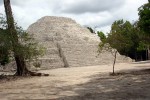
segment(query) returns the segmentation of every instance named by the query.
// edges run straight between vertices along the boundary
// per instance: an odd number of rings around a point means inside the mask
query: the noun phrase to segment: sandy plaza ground
[[[83,67],[63,68],[48,70],[44,70],[40,72],[51,74],[49,75],[51,76],[44,77],[46,76],[38,77],[29,77],[6,79],[1,79],[0,82],[0,100],[14,100],[18,99],[22,100],[23,99],[28,100],[32,99],[53,100],[150,100],[150,67],[150,61],[149,61],[144,62],[122,63],[117,63],[115,69],[115,71],[119,74],[115,76],[110,76],[109,74],[112,70],[112,64],[106,65],[93,66]]]

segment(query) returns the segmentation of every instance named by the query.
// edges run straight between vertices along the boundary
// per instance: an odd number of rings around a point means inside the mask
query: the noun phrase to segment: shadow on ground
[[[63,92],[70,91],[74,92],[77,95],[73,96],[68,96],[66,97],[65,95],[60,98],[56,99],[57,100],[150,100],[150,94],[149,96],[150,90],[150,69],[146,69],[142,70],[126,72],[122,72],[120,73],[116,76],[110,76],[107,74],[101,73],[93,76],[87,77],[92,79],[88,82],[84,84],[80,84],[73,86],[62,87]],[[73,90],[70,90],[71,89]]]

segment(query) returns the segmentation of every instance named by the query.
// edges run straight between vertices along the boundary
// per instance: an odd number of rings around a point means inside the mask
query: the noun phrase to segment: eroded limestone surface
[[[98,57],[98,45],[100,41],[99,37],[95,34],[91,33],[90,32],[87,28],[85,28],[78,24],[73,20],[69,18],[60,17],[48,16],[47,16],[40,19],[36,22],[29,26],[28,30],[27,31],[31,34],[33,34],[36,40],[45,47],[47,48],[47,51],[45,56],[41,58],[40,59],[42,63],[42,68],[51,68],[70,67],[74,67],[87,66],[96,65],[107,64],[112,63],[114,58],[113,58],[112,54],[108,52],[105,52],[101,53]],[[118,53],[117,62],[127,62],[132,60],[130,59],[120,55]]]

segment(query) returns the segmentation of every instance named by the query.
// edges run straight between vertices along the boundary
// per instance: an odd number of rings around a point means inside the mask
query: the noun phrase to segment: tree
[[[0,65],[4,65],[3,66],[7,64],[7,62],[8,64],[10,60],[9,59],[9,49],[11,46],[9,42],[8,40],[7,42],[8,36],[5,34],[7,34],[6,31],[0,28]]]
[[[26,75],[42,75],[41,73],[37,73],[29,71],[26,65],[26,61],[35,58],[39,55],[40,55],[40,47],[39,49],[35,42],[33,42],[33,39],[29,34],[22,30],[22,28],[15,26],[16,24],[14,23],[14,19],[12,13],[10,2],[10,0],[4,0],[4,4],[6,15],[7,21],[7,25],[3,25],[5,26],[7,26],[2,29],[7,31],[5,35],[4,36],[8,37],[5,39],[4,40],[8,41],[10,45],[10,46],[11,47],[6,49],[11,52],[12,55],[13,53],[13,56],[16,62],[17,68],[16,76],[17,75],[21,76]],[[9,47],[7,45],[3,44],[5,47]],[[0,42],[2,43],[5,41]],[[3,30],[2,34],[4,32]],[[46,75],[48,74],[43,74]]]
[[[110,52],[114,58],[113,67],[112,75],[115,75],[115,67],[116,59],[118,51],[117,50],[112,48],[108,42],[108,39],[103,32],[98,32],[98,36],[100,37],[101,41],[99,44],[99,53],[102,53],[103,50]]]
[[[145,35],[144,38],[141,44],[144,45],[142,44],[146,45],[144,47],[146,46],[147,50],[148,59],[150,59],[150,42],[149,44],[150,38],[150,0],[147,1],[149,2],[143,5],[138,9],[139,13],[138,12],[139,16],[138,28],[139,26],[140,30],[144,31],[142,32],[145,33],[146,37]],[[141,47],[143,47],[142,45]]]
[[[146,33],[150,35],[150,0],[148,1],[149,2],[143,5],[138,9],[139,13],[138,12],[139,16],[139,23],[138,23],[141,30],[142,30]]]
[[[97,33],[100,38],[100,39],[103,43],[106,39],[106,36],[102,31],[98,31]]]
[[[137,55],[141,56],[143,55],[139,53],[141,52],[146,49],[144,49],[144,48],[140,50],[138,49],[140,45],[140,42],[144,40],[142,37],[144,36],[142,36],[142,32],[137,26],[137,22],[136,22],[133,24],[132,24],[128,21],[119,20],[113,23],[111,31],[109,35],[107,36],[110,38],[109,42],[111,46],[112,44],[114,47],[112,48],[116,48],[120,54],[125,55],[137,60]],[[113,44],[114,42],[112,41],[116,41],[116,43],[118,42],[120,44],[121,48],[117,45]],[[112,36],[116,38],[118,38],[118,40],[114,39],[116,40],[111,41],[111,39]]]
[[[8,28],[10,37],[12,44],[14,54],[16,63],[17,65],[17,71],[16,75],[22,76],[23,75],[27,73],[28,71],[26,67],[25,60],[24,62],[24,57],[22,55],[18,54],[19,44],[17,33],[16,28],[15,30],[14,19],[12,13],[10,2],[10,0],[4,0],[5,13],[6,13]]]
[[[93,28],[89,27],[86,28],[92,33],[95,33],[95,30]]]
[[[117,55],[118,52],[123,55],[129,56],[127,55],[134,52],[135,52],[138,46],[139,45],[135,43],[138,41],[138,36],[134,32],[134,28],[132,24],[128,21],[119,20],[117,21],[116,21],[112,24],[110,33],[108,34],[107,39],[104,35],[103,37],[103,33],[100,33],[99,36],[103,39],[99,46],[101,48],[98,50],[102,51],[104,49],[112,53],[114,57],[113,70],[113,75],[114,73],[114,69],[116,61]]]

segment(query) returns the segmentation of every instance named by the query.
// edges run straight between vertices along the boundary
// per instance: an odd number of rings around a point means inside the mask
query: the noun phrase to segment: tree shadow
[[[1,74],[0,77],[0,84],[4,83],[9,82],[20,80],[32,78],[35,78],[32,76],[19,76],[11,75],[7,75]]]
[[[148,61],[142,61],[136,62],[132,62],[132,64],[150,64],[150,60],[146,60]]]
[[[103,73],[99,73],[99,74],[88,77],[88,78],[92,79],[89,82],[72,86],[62,87],[63,92],[70,91],[74,92],[75,95],[71,96],[61,95],[62,97],[54,100],[149,100],[150,98],[150,94],[149,96],[150,90],[150,69],[145,69],[143,70],[134,71],[124,72],[118,72],[121,73],[115,76],[110,76],[109,74]],[[67,90],[71,88],[73,89],[71,90]],[[85,78],[87,78],[86,76]]]
[[[42,77],[48,77],[46,76],[17,76],[13,74],[7,74],[9,75],[5,74],[0,74],[0,85],[2,83],[15,81],[20,80],[22,80],[32,78],[39,77],[37,78]]]

